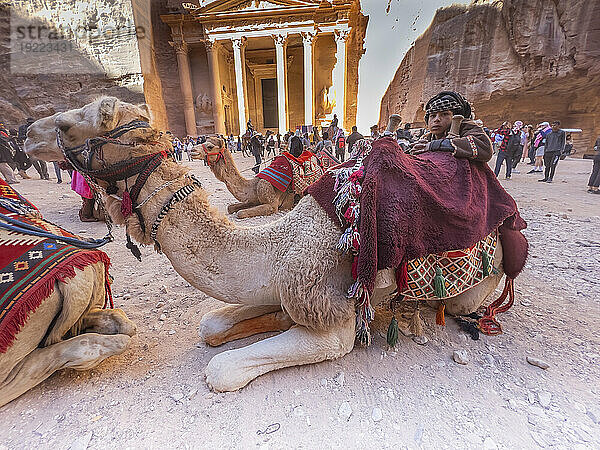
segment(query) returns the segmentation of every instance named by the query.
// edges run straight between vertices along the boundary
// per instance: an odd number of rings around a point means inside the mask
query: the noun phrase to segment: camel
[[[340,358],[352,350],[355,344],[355,301],[346,297],[347,288],[352,283],[351,256],[340,253],[336,247],[342,232],[311,196],[304,196],[296,207],[279,219],[261,226],[238,226],[211,206],[206,192],[198,186],[182,199],[180,189],[193,183],[185,176],[187,169],[166,158],[147,178],[139,197],[144,200],[139,209],[145,228],[140,227],[140,219],[134,214],[123,218],[120,199],[126,183],[118,182],[118,194],[106,197],[106,207],[114,222],[124,224],[131,237],[140,243],[158,246],[179,274],[192,285],[206,294],[228,304],[204,315],[200,322],[199,334],[208,345],[215,345],[266,331],[283,331],[278,334],[244,347],[222,352],[212,358],[204,371],[207,384],[215,391],[236,391],[259,376],[281,368]],[[43,135],[49,146],[56,140],[55,126],[66,150],[145,115],[144,111],[113,97],[103,97],[81,108],[61,113],[54,121],[42,119],[32,125],[38,135]],[[98,169],[102,163],[109,166],[158,150],[153,148],[157,133],[154,129],[131,130],[120,138],[126,142],[138,142],[135,146],[120,145],[112,141],[102,146],[102,161],[92,157],[91,168]],[[478,308],[497,286],[502,276],[502,249],[498,245],[494,258],[495,274],[445,304],[448,312],[471,312]],[[383,303],[396,288],[393,271],[380,271],[372,297],[373,306]],[[164,215],[163,206],[177,198],[177,203]],[[56,147],[50,159],[62,159],[64,155]],[[160,215],[162,219],[153,238],[151,230]],[[107,182],[98,180],[100,187],[105,190]],[[220,143],[210,138],[218,148]],[[32,150],[35,157],[42,154]]]
[[[18,333],[15,340],[5,353],[0,353],[0,407],[18,397],[41,382],[60,369],[88,370],[96,366],[109,357],[124,352],[136,331],[136,327],[121,309],[102,309],[105,302],[105,263],[99,262],[87,266],[82,270],[75,269],[76,276],[64,282],[57,282],[53,291],[28,318]]]
[[[256,177],[249,179],[242,176],[238,170],[231,154],[223,140],[216,138],[211,138],[206,143],[196,146],[192,155],[194,159],[204,159],[217,179],[225,183],[229,191],[239,202],[228,206],[227,210],[231,214],[237,213],[237,218],[246,218],[264,215],[271,215],[282,209],[291,209],[294,204],[294,191],[281,192],[266,180]]]

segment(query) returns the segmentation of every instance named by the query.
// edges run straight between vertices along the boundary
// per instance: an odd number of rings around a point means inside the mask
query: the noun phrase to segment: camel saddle
[[[324,172],[316,156],[311,151],[304,151],[299,157],[295,157],[288,152],[283,152],[282,155],[276,157],[269,166],[256,175],[258,177],[267,181],[280,191],[284,192],[290,189],[296,194],[302,195],[305,189],[320,178]]]
[[[0,180],[0,214],[2,215],[0,231],[0,353],[4,353],[12,344],[17,334],[31,313],[35,311],[45,298],[52,294],[57,282],[62,282],[75,276],[75,268],[82,270],[89,265],[98,262],[103,262],[105,266],[106,305],[112,307],[112,299],[108,271],[110,260],[107,254],[99,250],[82,249],[57,239],[26,233],[21,228],[31,227],[57,236],[81,240],[83,239],[44,219],[35,206],[2,180]],[[18,223],[23,226],[10,229],[11,223]]]

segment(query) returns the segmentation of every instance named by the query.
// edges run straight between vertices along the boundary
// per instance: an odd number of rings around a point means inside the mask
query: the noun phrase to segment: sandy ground
[[[238,392],[218,394],[208,391],[202,372],[212,355],[262,339],[264,335],[210,349],[198,340],[197,326],[202,315],[221,303],[192,288],[172,270],[168,260],[148,247],[143,249],[143,263],[138,263],[125,247],[123,229],[116,230],[117,240],[105,247],[113,262],[115,302],[138,324],[138,334],[127,351],[88,372],[61,371],[0,410],[0,448],[270,448],[524,448],[549,447],[586,449],[600,446],[600,307],[600,239],[599,235],[600,197],[584,192],[592,161],[570,160],[560,163],[554,184],[537,183],[538,175],[517,174],[503,184],[516,199],[529,226],[525,232],[532,249],[525,271],[516,281],[516,305],[500,317],[505,334],[473,341],[450,319],[445,327],[435,326],[434,310],[424,310],[426,345],[417,345],[410,337],[402,336],[395,351],[388,350],[385,340],[388,313],[379,310],[374,341],[370,348],[357,348],[339,360],[281,370],[260,377]],[[15,186],[41,209],[45,217],[76,232],[99,238],[105,234],[103,224],[81,224],[76,215],[81,200],[67,186],[35,179]],[[234,199],[200,162],[188,163],[211,193],[211,201],[222,210]],[[546,371],[527,363],[527,355],[543,359],[551,366]],[[453,362],[453,351],[463,349],[469,357],[467,366]],[[250,167],[251,161],[236,155],[241,168]],[[272,217],[245,220],[248,224],[268,222]]]

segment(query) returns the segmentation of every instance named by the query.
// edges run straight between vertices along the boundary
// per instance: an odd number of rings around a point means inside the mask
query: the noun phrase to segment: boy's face
[[[555,133],[556,132],[560,130],[560,124],[556,123],[553,123],[552,125],[552,129]]]
[[[428,127],[433,134],[437,136],[441,136],[450,130],[453,115],[452,111],[447,110],[445,111],[430,113],[428,123]]]

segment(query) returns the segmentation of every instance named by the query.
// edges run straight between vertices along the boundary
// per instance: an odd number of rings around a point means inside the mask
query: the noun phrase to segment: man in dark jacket
[[[354,144],[358,141],[365,138],[364,137],[363,135],[357,131],[357,127],[353,125],[352,129],[352,133],[347,137],[348,152],[351,156],[352,154],[352,149]]]
[[[552,183],[556,167],[560,158],[560,156],[563,152],[566,144],[566,133],[560,127],[560,121],[557,120],[552,123],[552,130],[546,137],[546,145],[544,154],[545,178],[537,181],[543,182]]]
[[[250,141],[250,150],[252,154],[255,158],[256,163],[252,170],[257,174],[259,173],[262,160],[261,156],[263,152],[263,145],[260,138],[259,134],[255,133],[252,137]]]

